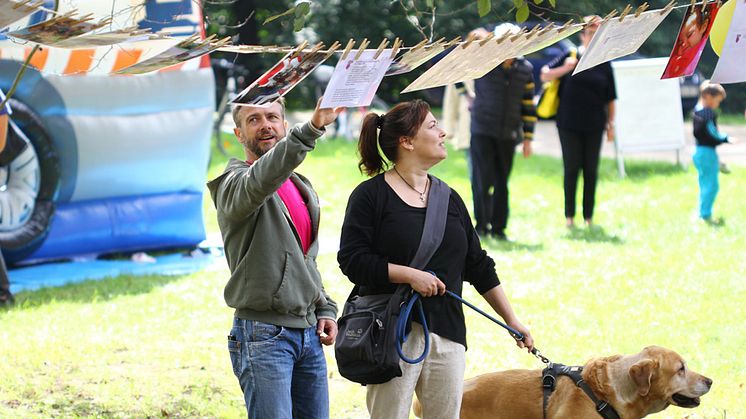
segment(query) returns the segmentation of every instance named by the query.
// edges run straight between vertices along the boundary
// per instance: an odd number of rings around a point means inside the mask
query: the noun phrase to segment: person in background
[[[578,51],[578,58],[572,57],[570,52],[559,55],[541,69],[541,78],[544,83],[561,77],[559,92],[560,99],[556,120],[562,151],[564,174],[564,209],[567,228],[573,228],[576,209],[576,192],[579,173],[583,171],[583,217],[586,225],[591,227],[593,220],[596,188],[603,135],[605,130],[609,142],[614,140],[615,101],[616,97],[615,81],[610,63],[606,62],[577,74],[572,75],[580,57],[585,52],[600,24],[601,20],[599,16],[589,16],[585,18],[586,25],[580,36],[582,44]]]
[[[368,411],[372,419],[405,419],[409,417],[414,391],[422,404],[423,417],[458,418],[460,407],[465,365],[466,329],[462,303],[443,294],[448,290],[461,296],[465,281],[471,283],[496,312],[512,327],[521,332],[526,339],[517,346],[531,349],[533,345],[531,334],[514,313],[497,275],[494,262],[481,247],[466,206],[457,192],[449,187],[447,218],[442,241],[423,271],[408,266],[418,249],[424,226],[431,182],[439,181],[427,172],[448,156],[445,144],[446,133],[440,128],[427,103],[417,100],[398,104],[384,115],[370,113],[364,118],[359,142],[360,168],[371,178],[358,185],[350,195],[342,227],[339,251],[337,257],[341,270],[352,282],[360,287],[359,295],[391,294],[401,284],[407,284],[423,296],[423,305],[429,330],[430,350],[423,362],[416,364],[400,363],[403,375],[385,383],[366,386]],[[424,328],[413,318],[412,329],[402,349],[408,354],[422,353],[425,342]]]
[[[721,85],[707,82],[701,85],[700,100],[693,113],[693,131],[696,142],[696,150],[693,156],[693,162],[698,172],[699,194],[699,216],[704,222],[717,225],[722,223],[722,219],[712,219],[712,209],[719,190],[718,174],[721,169],[718,156],[715,148],[727,142],[733,142],[728,136],[718,130],[717,121],[717,116],[715,112],[726,97],[726,93]]]
[[[326,361],[321,345],[333,345],[337,332],[337,305],[325,291],[316,263],[319,246],[317,237],[320,215],[319,200],[309,181],[294,171],[314,148],[317,140],[338,115],[340,110],[320,109],[320,99],[310,121],[288,131],[283,98],[267,106],[236,106],[233,111],[236,138],[244,149],[246,160],[231,159],[223,173],[206,185],[215,204],[230,274],[224,293],[226,303],[235,310],[233,326],[228,337],[228,347],[233,369],[243,392],[248,416],[252,418],[329,418],[329,405]]]
[[[485,75],[475,81],[475,95],[471,111],[471,137],[472,191],[477,233],[481,236],[489,235],[501,241],[508,241],[506,231],[509,214],[509,196],[508,183],[512,168],[516,145],[522,144],[524,157],[530,156],[534,130],[537,119],[536,108],[533,98],[535,88],[532,65],[522,57],[509,58]],[[494,30],[495,37],[499,38],[506,33],[518,34],[521,28],[513,24],[504,23],[497,26]],[[487,35],[484,29],[478,29],[472,32],[478,39]]]

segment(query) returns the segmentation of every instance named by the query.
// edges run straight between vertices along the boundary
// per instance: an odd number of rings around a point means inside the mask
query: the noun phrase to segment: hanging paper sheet
[[[737,2],[726,38],[715,69],[711,79],[712,83],[719,83],[723,84],[743,82],[746,81],[746,66],[743,65],[746,60],[746,0],[729,0]]]
[[[683,76],[691,76],[694,72],[708,38],[713,23],[717,14],[719,8],[717,3],[710,3],[703,6],[694,5],[689,7],[683,19],[682,24],[668,62],[661,79],[682,77]]]
[[[376,49],[366,49],[357,56],[359,52],[352,51],[346,58],[339,60],[325,91],[320,108],[355,107],[370,106],[377,89],[393,60],[391,56],[391,49],[382,50],[380,54]]]
[[[446,44],[441,42],[428,45],[415,49],[410,50],[403,54],[393,62],[385,74],[385,76],[389,76],[403,74],[411,71],[417,68],[421,65],[429,61],[439,54],[444,51],[444,45]]]
[[[92,18],[89,16],[84,16],[80,18],[75,17],[75,11],[63,15],[57,16],[37,24],[14,31],[8,33],[7,35],[14,38],[21,39],[49,46],[54,46],[61,42],[87,33],[105,27],[111,23],[111,19],[107,18],[96,23],[91,22]]]
[[[181,63],[208,54],[213,51],[229,42],[229,37],[213,43],[214,35],[204,40],[200,40],[198,35],[194,35],[156,55],[130,66],[115,72],[117,74],[143,74]]]
[[[286,55],[267,72],[240,93],[232,103],[243,105],[267,106],[284,96],[328,58],[328,54],[316,52],[300,53],[291,52]]]
[[[665,18],[671,12],[672,8],[648,11],[636,16],[628,16],[622,20],[616,17],[601,24],[586,50],[582,55],[573,73],[575,74],[611,60],[636,52],[643,43]]]

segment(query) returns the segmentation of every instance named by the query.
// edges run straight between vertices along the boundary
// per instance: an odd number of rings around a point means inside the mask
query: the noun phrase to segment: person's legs
[[[421,375],[415,390],[418,398],[422,406],[423,418],[430,419],[436,418],[449,419],[459,419],[461,396],[463,392],[463,380],[465,368],[465,346],[431,333],[430,338],[431,342],[429,355],[424,361]]]
[[[403,375],[383,384],[367,385],[366,401],[369,414],[371,419],[407,419],[411,409],[415,387],[422,371],[423,363],[409,364],[401,360],[399,364]],[[415,357],[422,353],[424,346],[424,336],[422,327],[413,321],[411,331],[402,348],[403,352],[410,357]]]
[[[603,138],[603,131],[589,131],[582,132],[583,152],[582,170],[583,172],[583,214],[584,220],[589,223],[592,221],[595,203],[595,196],[600,158],[600,154]]]
[[[564,191],[565,217],[569,219],[573,218],[575,214],[575,201],[578,176],[582,162],[581,157],[582,150],[580,138],[575,131],[558,128],[558,131],[561,145],[563,161],[564,177]]]
[[[714,148],[698,146],[693,159],[698,172],[698,178],[700,191],[699,208],[699,216],[704,219],[709,220],[712,216],[712,208],[719,189],[718,175],[719,169],[718,157]]]
[[[235,318],[229,337],[228,346],[234,374],[238,377],[244,395],[247,412],[250,418],[274,418],[283,419],[292,417],[291,383],[296,352],[300,344],[301,335],[295,330],[260,322]]]
[[[302,350],[294,368],[291,389],[294,418],[329,418],[329,403],[327,378],[327,368],[323,350],[315,327],[309,327],[303,331]]]
[[[509,178],[512,168],[515,151],[515,143],[511,140],[499,141],[496,144],[496,159],[494,190],[492,200],[492,216],[490,220],[492,227],[492,233],[499,238],[505,238],[505,232],[509,215],[509,195],[508,184]]]
[[[474,207],[475,227],[476,231],[481,235],[487,232],[487,226],[490,219],[491,210],[490,212],[491,203],[489,200],[489,190],[494,181],[495,161],[495,141],[488,137],[477,135],[472,135],[470,147],[472,171],[472,194]]]

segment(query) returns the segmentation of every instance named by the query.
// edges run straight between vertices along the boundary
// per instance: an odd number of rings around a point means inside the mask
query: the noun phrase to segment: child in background
[[[719,189],[718,176],[720,168],[716,147],[730,141],[728,136],[719,131],[717,125],[717,116],[715,111],[726,97],[726,93],[721,85],[705,81],[700,90],[700,100],[693,114],[693,131],[696,142],[696,150],[693,156],[693,161],[698,173],[698,177],[700,193],[699,200],[699,217],[707,223],[718,225],[722,223],[722,219],[712,220],[712,208]]]

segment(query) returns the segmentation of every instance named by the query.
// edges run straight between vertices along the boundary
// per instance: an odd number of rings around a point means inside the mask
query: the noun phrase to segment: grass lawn
[[[597,201],[598,229],[569,232],[563,226],[561,161],[548,157],[517,158],[511,185],[512,211],[509,232],[516,242],[505,244],[489,241],[483,243],[497,263],[498,273],[518,314],[530,327],[542,352],[556,362],[578,365],[592,357],[635,352],[652,343],[679,351],[693,369],[714,379],[714,387],[697,409],[687,410],[671,406],[656,418],[745,418],[744,396],[746,381],[746,280],[742,277],[746,269],[746,168],[734,167],[731,175],[723,176],[715,213],[726,218],[725,226],[715,228],[696,222],[697,184],[694,168],[684,171],[668,164],[628,161],[626,180],[617,178],[613,161],[603,161]],[[223,303],[222,292],[228,272],[221,262],[212,269],[183,277],[121,277],[17,294],[18,305],[0,314],[0,417],[245,417],[241,392],[231,371],[225,340],[233,314]],[[352,286],[338,270],[335,255],[348,192],[363,179],[357,170],[354,144],[331,140],[320,144],[299,170],[313,181],[323,204],[319,266],[329,292],[341,304]],[[467,376],[500,369],[543,367],[538,360],[517,349],[508,334],[467,308],[468,335]],[[365,389],[338,376],[331,348],[327,348],[332,418],[365,418]],[[470,192],[463,153],[450,150],[450,157],[433,170],[470,202]],[[209,200],[205,204],[207,232],[217,232],[215,213]],[[226,160],[216,157],[209,168],[211,178],[221,171]],[[464,298],[486,309],[476,292],[468,286]]]

